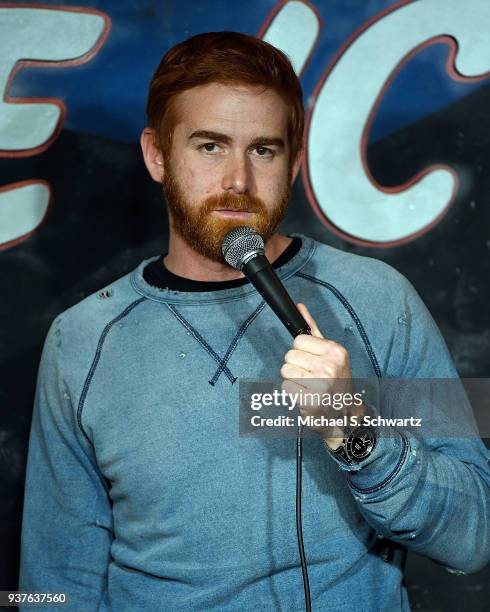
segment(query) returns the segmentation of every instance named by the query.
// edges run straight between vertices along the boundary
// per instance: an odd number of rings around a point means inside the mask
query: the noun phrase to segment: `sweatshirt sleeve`
[[[65,592],[69,600],[68,608],[73,611],[96,611],[104,594],[113,535],[111,506],[106,484],[98,468],[92,446],[83,436],[76,420],[76,406],[72,405],[71,393],[63,377],[62,366],[66,367],[61,354],[61,331],[58,319],[50,327],[44,345],[38,372],[29,442],[22,523],[19,590],[49,593]],[[59,604],[47,608],[59,611]]]
[[[451,435],[443,438],[415,436],[403,429],[391,429],[391,435],[380,435],[372,454],[357,466],[345,466],[331,454],[339,468],[348,472],[348,484],[365,519],[379,534],[412,550],[429,557],[452,573],[471,573],[481,570],[490,560],[490,482],[489,453],[478,434],[465,392],[458,402],[458,421],[466,432],[464,436]],[[458,377],[445,343],[429,312],[411,284],[402,276],[404,284],[404,306],[402,331],[395,340],[398,347],[398,358],[392,362],[389,376],[406,379],[417,378],[433,379]]]

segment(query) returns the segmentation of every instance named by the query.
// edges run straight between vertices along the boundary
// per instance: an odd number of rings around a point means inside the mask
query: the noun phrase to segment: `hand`
[[[352,376],[348,351],[345,347],[324,337],[313,318],[304,304],[298,303],[297,307],[310,327],[312,335],[301,334],[294,339],[292,348],[285,355],[285,361],[280,372],[283,378],[282,389],[291,394],[308,393],[328,394],[341,393],[352,393]],[[331,407],[308,401],[304,403],[298,402],[300,412],[303,417],[309,415],[317,417],[323,415],[327,418],[338,418],[346,414],[346,410],[335,410]],[[323,437],[330,448],[334,450],[343,442],[344,428],[334,427],[310,427]]]

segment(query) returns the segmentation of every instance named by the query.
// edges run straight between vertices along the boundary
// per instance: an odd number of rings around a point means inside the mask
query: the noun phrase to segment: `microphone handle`
[[[306,334],[311,335],[311,329],[287,292],[265,255],[257,254],[242,266],[241,271],[251,282],[269,305],[294,338],[300,334]]]

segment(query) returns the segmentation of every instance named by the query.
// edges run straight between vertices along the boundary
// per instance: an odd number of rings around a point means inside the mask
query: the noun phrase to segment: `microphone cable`
[[[305,607],[306,612],[311,612],[311,599],[307,566],[304,549],[302,525],[302,430],[303,426],[299,424],[296,447],[296,526],[298,545],[300,557],[302,572],[304,589]]]
[[[311,598],[307,565],[304,548],[302,521],[302,448],[303,426],[299,424],[296,445],[296,527],[298,546],[302,572],[304,590],[305,608],[306,612],[311,612]],[[300,332],[311,336],[311,331],[307,329]],[[295,337],[300,334],[295,334]]]

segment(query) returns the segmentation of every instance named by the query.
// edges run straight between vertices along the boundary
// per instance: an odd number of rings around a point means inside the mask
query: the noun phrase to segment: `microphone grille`
[[[240,270],[245,262],[249,258],[246,256],[258,253],[264,254],[264,242],[261,236],[252,228],[245,226],[240,226],[229,231],[225,236],[222,243],[222,253],[225,260],[230,266]]]

